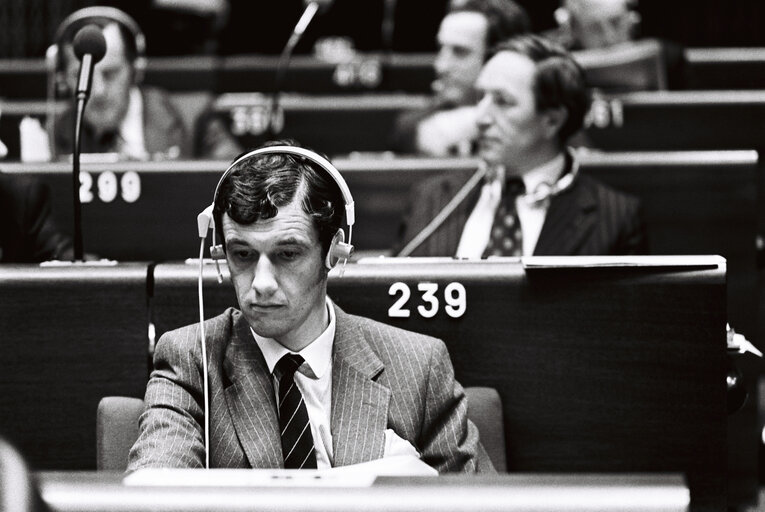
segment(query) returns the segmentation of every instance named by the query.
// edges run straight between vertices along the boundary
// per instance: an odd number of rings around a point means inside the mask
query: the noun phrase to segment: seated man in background
[[[684,79],[684,57],[682,47],[670,41],[647,38],[640,39],[640,29],[641,17],[637,10],[637,0],[561,0],[560,7],[554,12],[559,27],[543,34],[574,53],[574,57],[584,65],[591,61],[596,67],[602,67],[604,61],[629,62],[631,58],[642,59],[639,55],[653,55],[654,69],[657,65],[663,76],[656,78],[656,85],[650,89],[682,88]],[[621,78],[615,77],[607,79],[622,83],[621,90],[640,90],[640,87],[630,88],[630,81],[639,83],[646,78],[625,76]],[[615,70],[615,74],[630,75],[629,71],[620,63],[620,68]],[[641,65],[635,61],[633,74],[641,71]],[[649,65],[641,73],[657,73]],[[590,86],[599,86],[597,77]]]
[[[205,323],[203,337],[198,324],[165,333],[157,343],[153,369],[145,395],[146,408],[140,420],[140,434],[129,456],[129,471],[144,467],[205,467],[205,423],[209,421],[209,467],[238,468],[325,468],[371,461],[390,455],[412,454],[440,472],[493,471],[493,467],[480,443],[476,426],[467,419],[467,401],[462,387],[455,381],[451,362],[443,341],[344,313],[327,296],[327,273],[337,262],[336,247],[347,202],[326,161],[314,153],[302,153],[289,141],[268,145],[267,153],[248,153],[234,162],[216,191],[212,212],[241,310],[231,308]],[[204,418],[204,379],[209,379],[210,418]],[[209,371],[203,373],[201,342],[205,341]]]
[[[646,236],[638,201],[579,173],[576,155],[566,147],[569,139],[580,130],[589,105],[589,95],[581,68],[563,48],[537,35],[522,35],[500,44],[481,72],[476,85],[482,96],[477,108],[478,152],[487,169],[484,179],[466,181],[464,176],[446,175],[416,185],[400,232],[403,249],[394,251],[401,256],[454,256],[468,258],[533,255],[614,255],[647,252]],[[455,195],[464,199],[454,201]]]
[[[141,85],[145,57],[139,41],[143,36],[132,32],[120,19],[132,20],[120,11],[113,10],[119,13],[119,17],[98,16],[86,17],[66,27],[58,47],[59,82],[64,82],[70,92],[76,89],[80,64],[73,51],[72,40],[79,29],[88,24],[94,24],[101,27],[106,43],[106,55],[94,67],[91,94],[85,110],[82,130],[81,149],[82,153],[116,153],[120,158],[137,160],[191,158],[231,158],[242,151],[239,145],[227,131],[221,119],[208,113],[199,117],[204,126],[186,127],[183,117],[166,93],[158,88]],[[55,122],[55,154],[60,155],[72,154],[73,126],[73,111],[70,106]]]
[[[453,2],[441,23],[437,37],[439,50],[434,64],[436,79],[432,84],[433,94],[432,104],[426,110],[405,113],[397,120],[390,142],[390,150],[401,153],[412,153],[430,156],[465,155],[472,153],[477,132],[475,126],[475,104],[478,97],[474,88],[474,83],[487,56],[488,49],[500,41],[510,37],[530,30],[530,21],[524,9],[511,0],[461,0]]]
[[[51,212],[50,191],[48,187],[32,178],[0,173],[0,263],[31,263],[57,259],[71,259],[73,255],[71,240],[58,231],[52,218]]]

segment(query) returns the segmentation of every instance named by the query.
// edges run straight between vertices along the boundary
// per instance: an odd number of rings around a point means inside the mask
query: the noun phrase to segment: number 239
[[[452,318],[460,318],[465,312],[467,303],[466,291],[463,285],[457,282],[451,282],[444,289],[444,301],[446,305],[443,310]],[[421,299],[425,304],[417,305],[417,311],[423,318],[433,318],[438,312],[440,304],[437,294],[439,287],[437,283],[418,283],[417,288],[421,293]],[[408,285],[402,282],[394,282],[387,291],[390,296],[399,296],[388,311],[388,316],[392,318],[409,318],[411,311],[405,307],[411,296],[411,291]]]

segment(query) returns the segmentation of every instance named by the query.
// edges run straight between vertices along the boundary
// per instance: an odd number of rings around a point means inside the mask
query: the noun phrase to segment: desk
[[[397,91],[429,93],[431,83],[435,76],[433,68],[434,54],[398,54],[358,53],[352,58],[339,63],[326,62],[309,55],[293,55],[282,85],[282,91],[316,94],[334,94],[352,92],[390,92]],[[274,90],[278,56],[250,54],[221,57],[209,56],[148,57],[144,84],[161,87],[174,92],[207,91],[213,93],[238,92],[270,92]],[[2,97],[18,99],[42,99],[46,97],[46,67],[43,59],[28,58],[24,59],[0,59],[0,81],[3,85]]]
[[[633,512],[680,512],[688,509],[689,501],[688,490],[679,475],[561,475],[539,474],[480,476],[467,476],[452,475],[410,478],[380,477],[371,487],[289,487],[288,491],[283,487],[132,487],[121,484],[121,475],[105,473],[40,473],[38,479],[43,499],[53,512],[106,511],[110,512],[221,511],[293,511],[374,512],[482,512],[505,511],[509,512],[555,510],[564,512],[568,510],[609,511],[626,507]]]
[[[83,226],[85,250],[102,256],[127,261],[152,261],[179,260],[197,256],[199,242],[196,225],[196,215],[211,202],[214,189],[222,173],[230,163],[226,161],[177,161],[173,162],[130,162],[114,164],[83,164],[80,196],[83,202]],[[413,183],[442,172],[469,172],[477,163],[472,160],[399,158],[339,159],[332,161],[343,175],[354,197],[357,221],[353,235],[354,244],[358,250],[386,249],[393,244],[405,199]],[[50,164],[0,164],[0,172],[31,174],[47,183],[53,192],[53,211],[59,225],[66,233],[72,233],[71,165],[63,163]]]
[[[148,264],[131,263],[111,266],[87,266],[41,267],[37,265],[0,265],[0,334],[3,350],[0,364],[0,432],[18,447],[34,469],[90,469],[95,467],[96,441],[96,408],[101,397],[107,395],[143,396],[149,368],[147,319],[148,315],[147,294]]]
[[[765,139],[765,90],[753,91],[677,91],[641,92],[596,96],[587,120],[586,136],[591,146],[611,151],[714,149],[762,149]]]
[[[473,262],[423,259],[402,260],[390,259],[347,265],[343,277],[331,271],[328,293],[343,310],[444,339],[448,347],[458,380],[465,386],[488,386],[497,389],[503,401],[508,472],[623,472],[638,471],[685,472],[692,495],[701,506],[719,507],[724,502],[727,416],[725,409],[725,269],[718,258],[701,257],[693,264],[661,266],[674,261],[656,257],[648,259],[659,266],[631,267],[525,269],[514,259]],[[160,264],[155,267],[152,315],[158,336],[170,329],[197,321],[197,265]],[[236,302],[231,284],[218,285],[213,265],[205,268],[205,317],[213,316]],[[754,418],[732,437],[744,437],[756,445]],[[750,473],[756,470],[754,448],[742,463]],[[434,290],[435,304],[424,297],[426,289]],[[732,497],[731,502],[751,499],[748,495]],[[569,263],[585,260],[566,258]]]
[[[684,50],[685,61],[685,89],[717,89],[721,90],[742,89],[765,89],[765,48],[688,48]]]

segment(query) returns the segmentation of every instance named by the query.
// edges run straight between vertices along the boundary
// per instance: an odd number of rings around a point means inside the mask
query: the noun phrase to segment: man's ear
[[[565,107],[562,106],[558,107],[552,108],[547,108],[544,113],[544,127],[545,125],[547,135],[551,138],[556,138],[561,128],[565,123],[568,117],[568,112]]]

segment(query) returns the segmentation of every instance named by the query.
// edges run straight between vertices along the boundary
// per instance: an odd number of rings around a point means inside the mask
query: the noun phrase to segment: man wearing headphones
[[[351,227],[353,202],[340,175],[323,157],[285,141],[256,150],[238,159],[223,176],[216,191],[212,213],[223,247],[213,249],[213,256],[225,255],[241,310],[231,309],[204,323],[204,335],[197,324],[166,333],[157,342],[152,373],[145,396],[146,408],[140,420],[140,435],[129,456],[129,471],[144,467],[205,467],[205,432],[209,433],[209,467],[242,468],[326,468],[370,461],[390,455],[412,454],[440,472],[469,472],[494,470],[479,441],[477,429],[466,417],[467,404],[463,389],[456,381],[445,345],[439,340],[345,313],[327,297],[327,273],[340,259],[348,257],[349,247],[341,243],[343,212]],[[210,413],[206,419],[203,405],[205,373],[209,379]],[[202,354],[206,353],[210,371],[203,371]],[[205,349],[200,351],[200,339],[206,339]]]
[[[481,181],[450,175],[426,181],[414,188],[408,211],[400,229],[401,239],[405,244],[397,253],[403,256],[454,256],[468,258],[533,255],[615,255],[647,252],[647,241],[638,201],[578,173],[578,161],[566,143],[581,127],[589,105],[589,97],[582,70],[563,48],[541,37],[529,34],[518,36],[500,44],[481,72],[476,85],[482,96],[477,113],[478,154],[485,164],[486,174]]]
[[[530,22],[524,9],[512,0],[452,0],[447,13],[440,25],[437,37],[438,51],[434,64],[436,78],[432,84],[433,94],[432,104],[424,110],[404,113],[397,119],[390,141],[390,149],[396,152],[433,156],[466,155],[472,152],[477,133],[475,126],[475,107],[478,97],[474,88],[475,81],[486,58],[490,47],[502,40],[530,30]]]
[[[72,42],[77,31],[85,25],[94,24],[101,28],[106,42],[106,54],[94,67],[90,98],[84,113],[81,146],[82,153],[116,153],[120,158],[135,160],[190,158],[196,156],[207,158],[231,158],[242,150],[219,119],[206,113],[198,118],[201,124],[193,128],[199,133],[190,134],[181,114],[164,91],[157,88],[141,85],[145,62],[143,35],[133,20],[120,10],[106,7],[91,7],[70,15],[73,22],[64,21],[63,32],[57,42],[59,84],[71,91],[75,90],[81,65],[73,52]],[[73,125],[73,110],[69,109],[55,121],[55,154],[64,155],[72,153]]]

